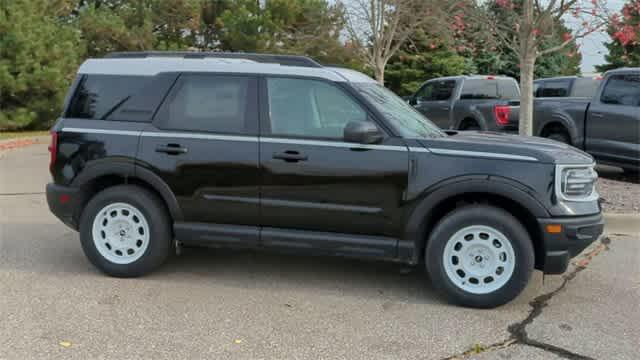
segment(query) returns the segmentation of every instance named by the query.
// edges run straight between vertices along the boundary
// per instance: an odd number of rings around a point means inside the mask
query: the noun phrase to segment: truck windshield
[[[390,120],[401,133],[401,136],[407,138],[437,138],[446,136],[447,135],[434,124],[399,97],[389,90],[375,83],[353,83],[353,85],[358,91],[361,94],[375,106],[377,110],[384,114],[386,118]]]

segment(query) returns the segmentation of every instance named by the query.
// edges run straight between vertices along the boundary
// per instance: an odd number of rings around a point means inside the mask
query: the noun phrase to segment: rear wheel
[[[476,131],[481,130],[481,129],[478,123],[474,120],[464,120],[460,127],[460,130],[467,131]]]
[[[548,134],[547,134],[546,138],[549,139],[553,140],[566,144],[571,145],[571,140],[569,139],[569,135],[562,131],[555,131]]]
[[[135,277],[143,275],[153,270],[162,264],[169,255],[171,243],[171,222],[163,203],[156,195],[143,188],[130,185],[121,185],[104,190],[93,197],[84,209],[80,221],[80,238],[83,250],[90,261],[99,269],[109,275],[119,277]]]
[[[519,221],[502,209],[483,205],[472,205],[455,210],[443,218],[435,227],[428,241],[425,256],[427,270],[434,284],[450,301],[465,306],[484,308],[491,308],[507,303],[516,297],[526,286],[532,273],[534,264],[534,251],[531,240],[526,230]]]

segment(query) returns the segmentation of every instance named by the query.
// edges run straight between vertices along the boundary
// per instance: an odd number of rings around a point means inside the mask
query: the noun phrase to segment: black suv
[[[424,264],[435,285],[455,303],[477,307],[493,307],[510,301],[524,289],[534,268],[555,274],[565,272],[569,260],[602,234],[603,222],[595,186],[594,158],[569,146],[544,139],[498,134],[443,132],[398,97],[363,74],[342,68],[324,67],[305,57],[212,53],[123,53],[84,62],[71,88],[62,115],[53,128],[50,166],[53,182],[46,187],[50,211],[79,233],[81,244],[90,261],[106,274],[123,277],[140,276],[158,267],[176,247],[183,245],[265,249],[389,260],[411,264]]]

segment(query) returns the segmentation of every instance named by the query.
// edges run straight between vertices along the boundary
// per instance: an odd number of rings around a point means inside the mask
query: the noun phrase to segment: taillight
[[[494,110],[495,122],[496,120],[497,125],[503,126],[508,124],[509,122],[510,108],[508,105],[495,105]]]
[[[51,141],[50,145],[48,149],[50,153],[50,162],[49,166],[50,170],[52,170],[56,162],[57,157],[58,137],[58,133],[53,131],[49,134],[51,134]]]

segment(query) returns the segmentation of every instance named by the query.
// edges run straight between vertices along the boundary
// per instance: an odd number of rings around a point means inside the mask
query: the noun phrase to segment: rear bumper
[[[581,253],[585,248],[598,239],[604,230],[604,219],[601,213],[596,215],[565,218],[558,218],[538,219],[538,221],[544,245],[544,259],[543,272],[547,274],[560,274],[566,272],[570,259]],[[546,226],[551,224],[556,225],[561,225],[562,229],[560,233],[551,234],[546,231]]]
[[[79,189],[49,183],[46,187],[46,197],[49,208],[52,213],[65,224],[75,230],[79,229],[78,223],[77,210],[80,203],[80,194]]]

